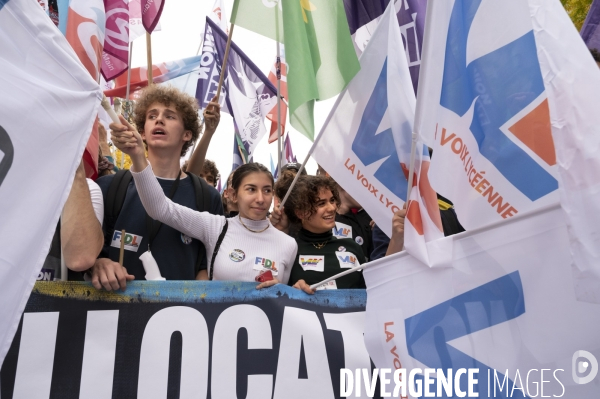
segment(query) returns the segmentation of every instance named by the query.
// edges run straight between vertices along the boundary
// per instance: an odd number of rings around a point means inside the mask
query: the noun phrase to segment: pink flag
[[[158,23],[163,10],[164,4],[164,0],[142,0],[141,4],[142,22],[144,27],[148,33],[152,33]]]
[[[104,0],[105,5],[106,25],[105,32],[104,51],[102,57],[102,74],[107,81],[112,80],[126,71],[128,66],[129,46],[129,9],[126,0]]]
[[[285,58],[283,51],[281,57],[280,68],[278,68],[277,58],[268,76],[269,81],[277,88],[277,73],[281,74],[281,84],[280,88],[282,97],[286,99],[288,98],[287,78],[287,65],[285,62]],[[268,113],[267,118],[272,121],[272,123],[268,142],[271,143],[277,140],[278,129],[277,118],[277,105]],[[281,105],[281,129],[282,135],[285,129],[287,110],[287,106],[282,100]]]

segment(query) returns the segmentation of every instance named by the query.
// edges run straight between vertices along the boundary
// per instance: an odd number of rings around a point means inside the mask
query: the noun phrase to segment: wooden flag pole
[[[146,37],[147,59],[147,63],[148,67],[147,68],[148,86],[152,85],[153,84],[152,63],[152,59],[151,38],[151,34],[147,32],[146,33]]]
[[[216,98],[216,102],[219,102],[220,95],[222,86],[224,79],[227,64],[230,48],[234,26],[233,22],[232,24],[231,22],[225,53],[222,65],[220,78],[217,90]]]
[[[122,267],[123,266],[124,258],[124,253],[125,237],[126,231],[123,229],[121,232],[120,252],[119,253],[119,263]]]

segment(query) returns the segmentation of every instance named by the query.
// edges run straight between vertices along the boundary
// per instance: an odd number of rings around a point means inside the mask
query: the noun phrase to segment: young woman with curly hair
[[[297,224],[301,226],[295,238],[298,245],[298,253],[294,263],[288,284],[311,294],[315,292],[310,289],[310,285],[317,283],[344,270],[366,262],[362,249],[355,241],[349,238],[338,239],[333,236],[332,230],[335,225],[335,215],[340,203],[339,195],[336,183],[330,178],[326,176],[301,176],[294,187],[283,208],[283,214],[278,210],[274,211],[271,220],[274,226],[284,231],[288,231],[291,224]],[[328,285],[321,287],[326,289],[345,288],[365,288],[362,272],[355,272],[340,278]],[[276,185],[276,194],[280,195],[285,193],[293,180],[293,176],[283,176]]]

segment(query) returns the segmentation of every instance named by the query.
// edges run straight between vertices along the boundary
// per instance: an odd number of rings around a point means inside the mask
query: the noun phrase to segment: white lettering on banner
[[[235,365],[237,361],[237,338],[240,328],[246,329],[248,337],[248,349],[272,349],[272,341],[271,326],[268,318],[264,311],[254,305],[235,305],[222,312],[218,319],[213,333],[211,385],[211,397],[215,399],[227,399],[237,397],[237,374]],[[272,394],[273,380],[273,375],[249,375],[247,389],[246,398],[270,398]]]
[[[180,387],[180,397],[206,397],[207,393],[209,361],[209,338],[207,325],[204,316],[198,311],[190,307],[180,306],[174,306],[162,310],[153,315],[147,325],[142,339],[138,385],[138,398],[142,399],[151,398],[167,398],[167,392],[171,335],[178,330],[182,336],[182,351]]]
[[[80,397],[88,399],[100,399],[112,397],[113,385],[113,379],[115,360],[119,310],[105,310],[103,311],[89,311],[87,315],[85,339],[83,356]]]
[[[115,8],[106,13],[105,19],[108,20],[115,14],[120,13],[124,18],[116,17],[114,23],[119,31],[109,29],[109,25],[107,25],[105,36],[105,41],[109,43],[113,47],[120,50],[128,51],[129,37],[129,32],[128,30],[129,22],[128,18],[129,10],[124,8]]]
[[[217,318],[212,335],[212,349],[209,345],[209,332],[204,316],[195,308],[183,306],[172,306],[157,311],[146,324],[141,341],[137,390],[139,399],[166,397],[169,375],[169,359],[171,355],[171,340],[174,332],[180,332],[182,337],[180,389],[181,397],[205,397],[208,393],[209,355],[211,351],[211,397],[216,399],[236,397],[238,376],[238,335],[241,328],[247,331],[247,350],[273,350],[273,327],[266,312],[255,305],[239,304],[226,308]],[[276,373],[247,376],[247,398],[334,398],[334,393],[325,340],[325,329],[341,332],[345,368],[370,370],[371,361],[363,341],[364,311],[344,313],[323,313],[324,326],[315,312],[286,306],[283,316]],[[35,398],[50,398],[59,316],[59,312],[24,313],[15,385],[14,397]],[[116,345],[119,325],[119,310],[87,311],[81,370],[80,397],[96,399],[110,397],[119,377],[115,375],[115,359],[118,354]],[[302,347],[308,378],[298,378],[298,371],[301,360]]]
[[[23,322],[13,396],[15,398],[41,399],[50,397],[50,392],[58,323],[59,312],[45,312],[41,313],[24,313]]]
[[[327,313],[323,315],[326,325],[329,330],[341,331],[344,348],[344,367],[351,370],[362,369],[371,370],[371,362],[370,357],[364,344],[364,338],[362,329],[357,329],[356,326],[363,326],[365,321],[365,312],[352,312],[354,313],[333,314]],[[346,397],[356,398],[361,397],[360,391],[355,392]]]
[[[291,307],[285,307],[282,328],[275,387],[273,399],[334,398],[332,383],[327,357],[324,337],[320,322],[315,312]],[[298,379],[298,366],[300,362],[300,355],[303,346],[308,379]]]

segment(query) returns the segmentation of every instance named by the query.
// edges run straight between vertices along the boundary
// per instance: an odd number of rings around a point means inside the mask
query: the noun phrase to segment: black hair
[[[237,168],[233,174],[232,181],[232,187],[236,192],[241,184],[242,180],[248,175],[252,173],[265,173],[271,179],[271,184],[274,185],[274,179],[270,171],[263,165],[259,163],[248,163],[241,166]]]

